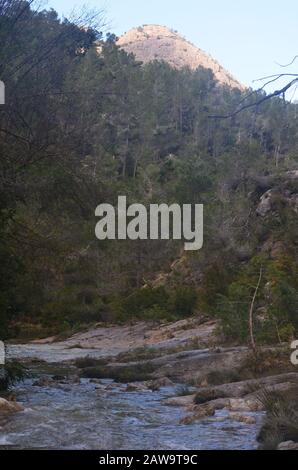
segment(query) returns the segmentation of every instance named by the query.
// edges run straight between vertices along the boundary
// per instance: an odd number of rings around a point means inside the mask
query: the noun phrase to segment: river
[[[12,448],[17,449],[131,449],[197,450],[206,449],[257,449],[256,436],[262,420],[262,413],[250,413],[258,419],[255,426],[232,421],[228,417],[228,412],[223,410],[217,412],[215,416],[190,425],[179,424],[180,419],[186,414],[183,408],[169,406],[164,403],[165,399],[176,395],[180,386],[165,387],[157,391],[143,391],[127,392],[125,384],[116,384],[107,380],[95,383],[87,379],[81,379],[79,383],[59,383],[42,386],[33,385],[37,378],[46,377],[50,373],[49,368],[45,370],[41,366],[31,365],[31,375],[13,388],[17,400],[25,407],[25,411],[9,417],[0,424],[0,445],[2,449]],[[52,369],[51,373],[58,373]]]

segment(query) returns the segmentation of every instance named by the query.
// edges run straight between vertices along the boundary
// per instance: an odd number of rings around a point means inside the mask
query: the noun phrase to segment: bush
[[[290,258],[283,256],[275,260],[271,260],[262,256],[256,256],[240,270],[230,284],[225,295],[218,296],[217,314],[221,320],[221,329],[224,336],[230,340],[236,340],[241,343],[247,343],[249,340],[248,313],[262,266],[263,274],[255,301],[254,310],[254,335],[259,343],[266,344],[287,341],[293,338],[298,328],[297,316],[298,302],[298,267]]]
[[[167,309],[169,298],[169,296],[164,287],[150,288],[152,287],[146,287],[136,291],[130,295],[122,301],[122,307],[125,313],[129,316],[139,317],[143,318],[143,311],[149,310],[153,308],[158,309],[163,313]]]
[[[184,286],[176,289],[174,295],[172,303],[172,307],[171,309],[174,315],[177,315],[178,317],[182,317],[191,315],[194,311],[197,301],[197,292],[192,288],[188,286]]]
[[[92,358],[89,356],[82,358],[75,359],[75,366],[81,369],[92,367],[103,366],[107,364],[108,363],[108,359],[98,359]]]
[[[7,390],[10,386],[15,384],[17,382],[23,380],[26,374],[26,370],[20,363],[16,362],[7,362],[4,366],[0,368],[0,390]]]
[[[147,362],[142,363],[138,363],[133,365],[129,365],[121,367],[111,367],[103,366],[87,367],[82,370],[82,377],[89,378],[93,378],[102,379],[106,378],[115,380],[117,382],[124,383],[142,381],[146,381],[152,379],[151,374],[155,371],[155,366]]]
[[[124,320],[128,318],[136,318],[149,321],[163,320],[168,321],[174,321],[179,318],[191,315],[193,312],[197,302],[197,292],[192,288],[188,286],[177,287],[175,290],[166,290],[164,286],[155,288],[149,287],[142,288],[136,291],[123,300],[113,304],[114,309],[116,306],[118,313],[118,317]]]
[[[66,329],[71,328],[77,324],[85,324],[103,321],[107,308],[96,292],[83,290],[76,287],[67,287],[57,292],[54,299],[43,306],[41,313],[41,320],[43,327],[47,327],[57,325],[60,331]]]

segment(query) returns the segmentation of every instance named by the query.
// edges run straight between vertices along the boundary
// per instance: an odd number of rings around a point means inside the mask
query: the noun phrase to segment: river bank
[[[127,326],[97,327],[62,341],[49,338],[25,344],[8,344],[8,357],[26,364],[30,376],[13,388],[15,398],[25,410],[5,418],[1,425],[1,446],[17,448],[38,448],[143,449],[254,449],[259,447],[257,440],[265,415],[265,406],[261,398],[261,393],[297,393],[298,375],[287,363],[282,348],[264,348],[258,367],[253,362],[249,350],[245,347],[218,345],[215,322],[201,322],[197,318],[169,324],[148,326],[145,322]]]

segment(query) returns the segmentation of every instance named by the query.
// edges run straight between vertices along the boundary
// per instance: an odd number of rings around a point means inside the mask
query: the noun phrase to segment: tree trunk
[[[256,344],[254,336],[254,325],[253,318],[254,306],[256,298],[260,285],[262,278],[263,271],[263,267],[261,265],[260,272],[258,282],[252,299],[249,311],[249,324],[250,340],[252,349],[255,355],[257,351],[257,349]]]

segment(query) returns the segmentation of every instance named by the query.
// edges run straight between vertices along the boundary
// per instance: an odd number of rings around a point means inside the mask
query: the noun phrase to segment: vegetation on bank
[[[10,386],[14,385],[17,382],[23,380],[26,374],[26,371],[23,365],[15,361],[11,362],[7,362],[4,366],[0,366],[0,394],[2,391],[2,393],[8,390]]]
[[[220,333],[229,341],[247,343],[250,339],[248,315],[261,269],[262,277],[253,307],[254,334],[258,344],[282,342],[297,334],[298,285],[297,214],[294,202],[298,189],[295,180],[289,179],[288,172],[297,168],[297,105],[276,98],[227,120],[210,120],[210,114],[228,114],[244,96],[239,90],[218,86],[210,70],[174,70],[165,63],[155,62],[143,66],[117,47],[113,35],[103,36],[86,15],[84,29],[79,22],[61,21],[53,10],[35,12],[29,1],[1,2],[0,17],[0,41],[5,45],[0,51],[1,79],[6,83],[7,103],[0,110],[0,171],[1,175],[0,250],[0,338],[17,337],[27,338],[72,333],[93,323],[144,320],[175,320],[201,312],[222,320]],[[94,234],[96,206],[103,202],[115,203],[120,194],[126,194],[129,203],[204,203],[204,249],[182,255],[183,245],[176,241],[97,241]],[[269,211],[263,217],[257,214],[260,197],[273,187],[274,191]]]
[[[298,442],[298,409],[297,388],[290,392],[286,393],[268,392],[265,389],[259,396],[260,401],[263,403],[266,409],[266,417],[263,425],[258,437],[262,450],[276,450],[278,446],[281,442],[285,442],[292,441],[296,443]]]

